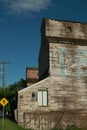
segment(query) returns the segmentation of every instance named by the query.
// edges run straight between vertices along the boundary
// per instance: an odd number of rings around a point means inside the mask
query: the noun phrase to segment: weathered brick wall
[[[26,70],[26,82],[27,86],[33,85],[34,83],[38,82],[39,78],[38,73],[38,69],[36,68],[31,67],[27,67]]]
[[[49,70],[50,77],[43,80],[23,90],[19,91],[18,96],[18,124],[19,124],[27,128],[31,126],[33,128],[37,127],[39,118],[36,124],[34,124],[36,119],[35,117],[34,119],[34,113],[37,111],[43,111],[47,112],[56,111],[65,113],[58,126],[61,126],[65,128],[67,124],[73,124],[73,121],[78,127],[82,126],[83,128],[87,127],[86,123],[87,119],[87,24],[83,24],[79,23],[69,22],[50,20],[45,20],[43,26],[45,26],[43,30],[42,28],[43,34],[42,32],[41,46],[39,58],[39,75],[41,80],[47,76],[48,76],[48,72]],[[37,93],[39,89],[44,89],[44,88],[48,90],[48,106],[46,107],[38,106],[38,101],[32,101],[32,93],[35,92]],[[31,117],[32,117],[31,121],[30,122],[29,118],[30,115],[25,114],[28,112],[34,112]],[[56,119],[55,113],[51,124],[51,126],[53,122],[53,127],[55,126],[54,123],[55,117]],[[49,122],[50,117],[49,115],[45,123]],[[45,127],[41,124],[40,123],[40,128],[46,130],[42,127]],[[45,119],[43,119],[42,121],[41,119],[41,123],[44,123]],[[47,124],[45,128],[51,128]],[[72,118],[71,122],[70,122],[69,118]],[[58,114],[58,120],[60,114]],[[43,116],[43,118],[47,118],[45,117]],[[31,122],[30,124],[28,123]]]
[[[51,87],[52,94],[51,99],[51,103],[54,107],[52,109],[87,109],[87,46],[72,45],[64,44],[50,43],[49,47],[50,55],[50,75],[52,80],[51,81]]]
[[[86,46],[76,45],[72,45],[72,43],[70,44],[63,44],[63,41],[61,45],[61,43],[52,43],[48,44],[50,45],[49,49],[50,49],[49,55],[50,53],[50,74],[53,75],[59,76],[62,77],[67,77],[71,78],[80,79],[87,77],[87,46],[85,45]]]
[[[38,95],[38,90],[40,89],[45,90],[43,89],[47,89],[48,93],[48,101],[50,101],[50,77],[48,78],[43,80],[35,84],[20,91],[19,90],[18,97],[18,124],[22,126],[24,126],[23,115],[24,112],[34,111],[32,112],[37,111],[49,111],[50,107],[49,105],[46,107],[42,106],[41,108],[38,104],[38,101],[37,100],[35,101],[32,100],[32,93],[37,93]]]
[[[84,115],[83,111],[79,110],[69,110],[65,111],[61,110],[62,111],[54,111],[46,112],[42,111],[30,112],[27,113],[26,111],[24,114],[24,127],[27,128],[33,128],[35,130],[51,130],[53,128],[67,128],[68,125],[73,126],[79,127],[80,128],[84,128],[84,130],[87,130],[87,110],[85,114]]]
[[[68,38],[75,39],[73,38],[78,39],[87,39],[87,24],[83,23],[74,22],[62,21],[54,20],[50,19],[46,19],[45,22],[45,30],[46,28],[45,32],[45,36],[59,37],[64,38]]]

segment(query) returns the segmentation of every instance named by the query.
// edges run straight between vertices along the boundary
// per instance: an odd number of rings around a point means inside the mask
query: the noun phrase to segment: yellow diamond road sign
[[[7,105],[8,101],[6,98],[3,98],[3,100],[2,98],[0,102],[3,107]]]

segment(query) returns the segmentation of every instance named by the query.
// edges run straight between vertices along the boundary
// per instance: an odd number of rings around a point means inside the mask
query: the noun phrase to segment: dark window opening
[[[68,32],[72,32],[72,30],[71,26],[68,26],[67,29]]]
[[[37,101],[37,93],[35,92],[36,93],[32,93],[32,101]]]
[[[20,99],[23,99],[23,95],[20,95]]]

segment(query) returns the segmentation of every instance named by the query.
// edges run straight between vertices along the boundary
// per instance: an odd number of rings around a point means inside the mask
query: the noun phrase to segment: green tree
[[[3,93],[3,88],[0,88],[0,100],[4,97],[10,102],[6,105],[5,110],[6,111],[7,111],[12,114],[12,118],[14,118],[13,112],[14,114],[14,109],[18,108],[17,107],[17,97],[18,91],[26,87],[26,81],[24,79],[20,79],[20,81],[14,82],[16,83],[9,85],[7,88],[6,86],[5,93]],[[2,110],[2,106],[0,104],[0,110]]]

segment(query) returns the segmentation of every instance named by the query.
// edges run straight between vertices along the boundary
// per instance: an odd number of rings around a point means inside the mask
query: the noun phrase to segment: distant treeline
[[[11,114],[11,116],[14,120],[14,109],[18,108],[17,107],[17,99],[18,91],[26,87],[26,81],[24,79],[20,79],[20,81],[15,82],[15,83],[10,85],[5,88],[5,92],[3,91],[3,87],[0,87],[0,101],[2,98],[6,98],[7,99],[9,103],[5,106],[5,113],[9,113],[10,116]],[[0,110],[1,112],[3,108],[0,104]]]
[[[5,88],[5,94],[3,91],[3,87],[0,87],[0,99],[4,97],[11,98],[13,98],[11,97],[15,95],[19,92],[18,91],[26,87],[26,81],[24,79],[20,79],[20,81],[15,82],[15,83],[10,85]]]

